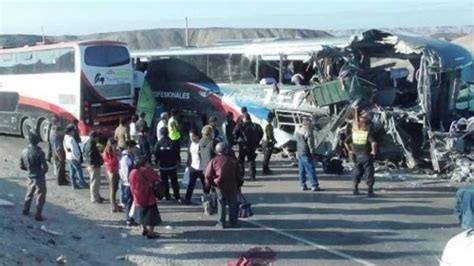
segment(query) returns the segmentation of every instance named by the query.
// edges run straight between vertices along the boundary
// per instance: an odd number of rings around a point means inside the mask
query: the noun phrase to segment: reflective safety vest
[[[358,145],[366,145],[368,141],[368,133],[370,133],[366,130],[357,129],[354,129],[352,133],[352,138],[353,144]]]
[[[172,118],[169,119],[168,123],[169,137],[172,141],[176,141],[180,139],[181,138],[181,134],[180,134],[179,130],[176,125],[177,125],[177,123],[176,119],[172,117]]]

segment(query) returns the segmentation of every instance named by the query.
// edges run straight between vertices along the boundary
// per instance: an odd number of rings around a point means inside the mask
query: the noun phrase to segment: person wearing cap
[[[74,137],[75,133],[75,129],[74,125],[69,125],[66,129],[64,138],[63,145],[65,151],[65,155],[70,177],[70,182],[73,189],[86,188],[88,185],[85,180],[83,175],[82,166],[81,168],[82,153],[78,143],[77,142]]]
[[[45,154],[38,145],[40,138],[35,134],[31,133],[29,136],[29,146],[22,151],[20,161],[20,168],[23,170],[28,172],[28,185],[24,203],[23,214],[25,215],[29,215],[32,200],[36,193],[37,200],[35,220],[40,221],[44,220],[42,213],[46,198],[46,193],[47,193],[45,176],[48,170],[48,166],[46,161]]]
[[[347,137],[345,141],[347,149],[350,153],[355,164],[353,180],[353,195],[360,195],[358,187],[362,177],[365,177],[368,190],[367,197],[375,197],[373,187],[375,182],[374,175],[374,160],[377,150],[377,144],[373,135],[373,131],[370,122],[369,113],[365,110],[360,111],[359,107],[355,106],[353,112],[354,114],[352,128],[352,134]]]
[[[157,137],[158,142],[163,136],[162,137],[160,133],[161,128],[166,127],[167,127],[169,116],[167,112],[164,112],[160,114],[160,120],[158,124],[157,125],[156,131]]]
[[[272,173],[272,172],[269,167],[269,164],[273,150],[274,145],[276,144],[276,140],[274,136],[274,131],[272,123],[273,123],[274,116],[275,116],[273,112],[269,112],[266,119],[262,121],[261,125],[263,129],[262,148],[263,148],[264,156],[262,164],[262,173],[267,175]]]
[[[217,193],[218,211],[216,228],[227,228],[226,219],[226,208],[229,207],[229,223],[230,227],[238,227],[237,206],[237,196],[244,182],[240,171],[239,165],[237,160],[228,154],[225,142],[221,142],[216,145],[215,151],[217,155],[207,165],[205,169],[205,179],[207,187],[215,187]]]
[[[302,191],[308,190],[306,183],[307,174],[309,176],[312,187],[311,191],[321,191],[316,173],[314,161],[315,149],[314,137],[313,133],[313,129],[311,125],[311,119],[307,117],[304,117],[302,123],[298,128],[295,133],[296,142],[297,146],[297,155],[299,175],[299,179]]]
[[[97,147],[97,143],[99,139],[99,135],[97,131],[92,131],[89,136],[89,138],[84,145],[84,161],[87,167],[87,170],[89,174],[90,182],[90,199],[92,203],[101,203],[105,200],[100,196],[100,170],[103,163],[102,157]]]
[[[256,149],[262,139],[263,135],[263,131],[260,125],[253,123],[251,119],[250,114],[246,113],[243,119],[243,123],[239,124],[235,127],[233,135],[235,139],[239,146],[239,153],[238,158],[240,165],[240,171],[243,178],[245,169],[245,162],[246,158],[250,165],[250,180],[255,182],[256,178],[256,165],[255,160],[257,156],[256,153]]]

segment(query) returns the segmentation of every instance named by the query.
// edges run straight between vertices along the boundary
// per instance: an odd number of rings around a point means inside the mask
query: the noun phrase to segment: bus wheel
[[[39,135],[43,142],[47,143],[48,141],[48,134],[50,126],[50,122],[46,119],[43,119],[40,124],[38,131]]]
[[[28,139],[29,135],[29,132],[34,132],[33,129],[34,127],[32,122],[31,119],[27,118],[25,119],[24,119],[21,126],[22,132],[22,136],[26,139]]]

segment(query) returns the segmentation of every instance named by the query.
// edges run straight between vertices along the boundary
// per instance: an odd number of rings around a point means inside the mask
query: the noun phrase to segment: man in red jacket
[[[226,153],[226,144],[222,142],[216,145],[216,152],[217,156],[212,159],[207,165],[205,173],[206,182],[207,186],[212,186],[217,188],[218,208],[218,222],[216,227],[222,228],[226,227],[225,220],[226,222],[226,204],[229,208],[229,221],[230,227],[238,227],[237,218],[237,198],[240,188],[243,184],[243,179],[240,175],[240,170],[238,161]]]

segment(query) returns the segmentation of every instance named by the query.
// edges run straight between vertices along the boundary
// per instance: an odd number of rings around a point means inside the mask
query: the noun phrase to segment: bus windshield
[[[129,53],[126,47],[121,46],[101,45],[91,46],[85,49],[85,63],[90,66],[103,67],[109,67],[125,65],[130,63],[130,58]]]

